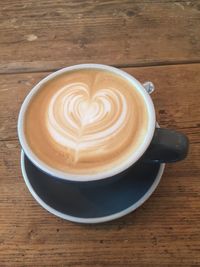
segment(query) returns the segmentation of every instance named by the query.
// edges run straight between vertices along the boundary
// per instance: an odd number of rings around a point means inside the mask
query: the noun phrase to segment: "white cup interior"
[[[135,163],[144,153],[149,145],[152,139],[155,129],[155,121],[156,123],[155,115],[155,111],[153,103],[149,95],[139,81],[127,73],[119,69],[110,66],[99,64],[81,64],[64,68],[53,73],[49,75],[43,79],[37,84],[33,88],[30,92],[26,97],[21,107],[18,119],[18,134],[20,143],[24,151],[27,156],[38,168],[51,175],[62,179],[74,181],[89,181],[102,179],[110,177],[115,175],[125,170]],[[148,114],[148,123],[147,132],[142,143],[140,145],[137,150],[132,153],[128,158],[128,159],[112,169],[103,171],[95,174],[73,174],[60,171],[49,166],[39,159],[33,152],[30,148],[26,140],[24,132],[24,117],[25,113],[30,101],[36,92],[41,89],[43,84],[61,74],[74,70],[79,70],[82,69],[95,69],[106,70],[118,75],[126,79],[139,91],[143,98],[147,108]]]

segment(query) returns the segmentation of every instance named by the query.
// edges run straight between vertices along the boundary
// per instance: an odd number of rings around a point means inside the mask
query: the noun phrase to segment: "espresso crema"
[[[31,100],[26,111],[24,120],[24,130],[26,139],[29,146],[33,153],[42,161],[51,167],[57,170],[73,174],[95,174],[99,172],[112,169],[128,159],[132,153],[136,151],[144,139],[147,132],[148,120],[148,112],[143,97],[131,83],[118,75],[112,73],[108,71],[85,69],[65,73],[43,84]]]

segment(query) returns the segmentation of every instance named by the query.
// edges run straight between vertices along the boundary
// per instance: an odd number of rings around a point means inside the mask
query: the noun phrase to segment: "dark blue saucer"
[[[144,203],[151,195],[157,186],[161,178],[164,168],[164,164],[151,164],[145,163],[134,165],[128,173],[121,179],[108,183],[99,184],[99,183],[72,183],[48,175],[41,171],[34,165],[31,162],[22,151],[21,156],[21,163],[22,173],[27,186],[33,196],[38,202],[41,205],[50,212],[57,216],[71,221],[85,223],[96,223],[108,221],[121,217],[131,212]]]

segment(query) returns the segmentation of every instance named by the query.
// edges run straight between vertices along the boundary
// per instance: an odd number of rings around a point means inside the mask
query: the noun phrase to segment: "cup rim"
[[[48,174],[52,176],[66,180],[73,181],[90,181],[99,180],[111,177],[116,175],[122,172],[127,169],[137,161],[144,153],[148,147],[153,137],[155,129],[156,119],[154,106],[151,98],[144,88],[141,83],[132,76],[124,71],[111,66],[100,64],[94,64],[90,63],[88,64],[80,64],[67,67],[63,68],[48,75],[37,83],[28,94],[25,98],[20,109],[18,120],[17,128],[19,140],[22,148],[27,156],[33,163],[37,167]],[[26,139],[23,126],[25,113],[30,101],[37,91],[41,88],[43,84],[52,79],[63,73],[68,72],[74,70],[80,70],[83,69],[95,69],[106,70],[118,75],[126,79],[139,91],[143,98],[147,108],[148,114],[148,122],[147,133],[145,136],[144,140],[133,154],[128,157],[128,160],[124,161],[119,165],[109,170],[102,171],[101,173],[89,174],[76,174],[60,171],[48,165],[38,158],[36,154],[32,151],[27,142]]]

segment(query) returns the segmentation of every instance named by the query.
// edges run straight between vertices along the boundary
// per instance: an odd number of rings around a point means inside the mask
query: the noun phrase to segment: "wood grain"
[[[73,64],[90,62],[101,63],[118,66],[137,66],[194,62],[200,62],[200,4],[198,0],[188,1],[170,1],[158,0],[152,1],[148,0],[136,1],[129,0],[97,1],[88,0],[84,1],[46,0],[41,1],[25,0],[13,1],[15,0],[0,1],[0,9],[1,13],[0,24],[0,73],[44,71],[45,70],[52,70]]]
[[[152,96],[156,107],[158,120],[161,126],[180,130],[188,135],[191,143],[189,157],[184,161],[173,164],[168,164],[162,180],[155,193],[143,206],[133,213],[115,221],[98,225],[80,225],[65,221],[50,214],[38,205],[28,191],[21,175],[20,166],[20,148],[17,140],[16,125],[18,112],[23,99],[35,83],[48,74],[46,73],[11,74],[1,75],[0,84],[1,91],[0,120],[0,243],[0,267],[14,266],[18,267],[25,266],[120,266],[199,266],[200,262],[200,175],[199,157],[200,153],[200,137],[199,133],[200,109],[199,101],[200,93],[199,87],[200,81],[200,64],[192,64],[188,65],[148,67],[140,68],[126,68],[125,70],[133,75],[141,81],[151,80],[155,83],[156,89]]]

